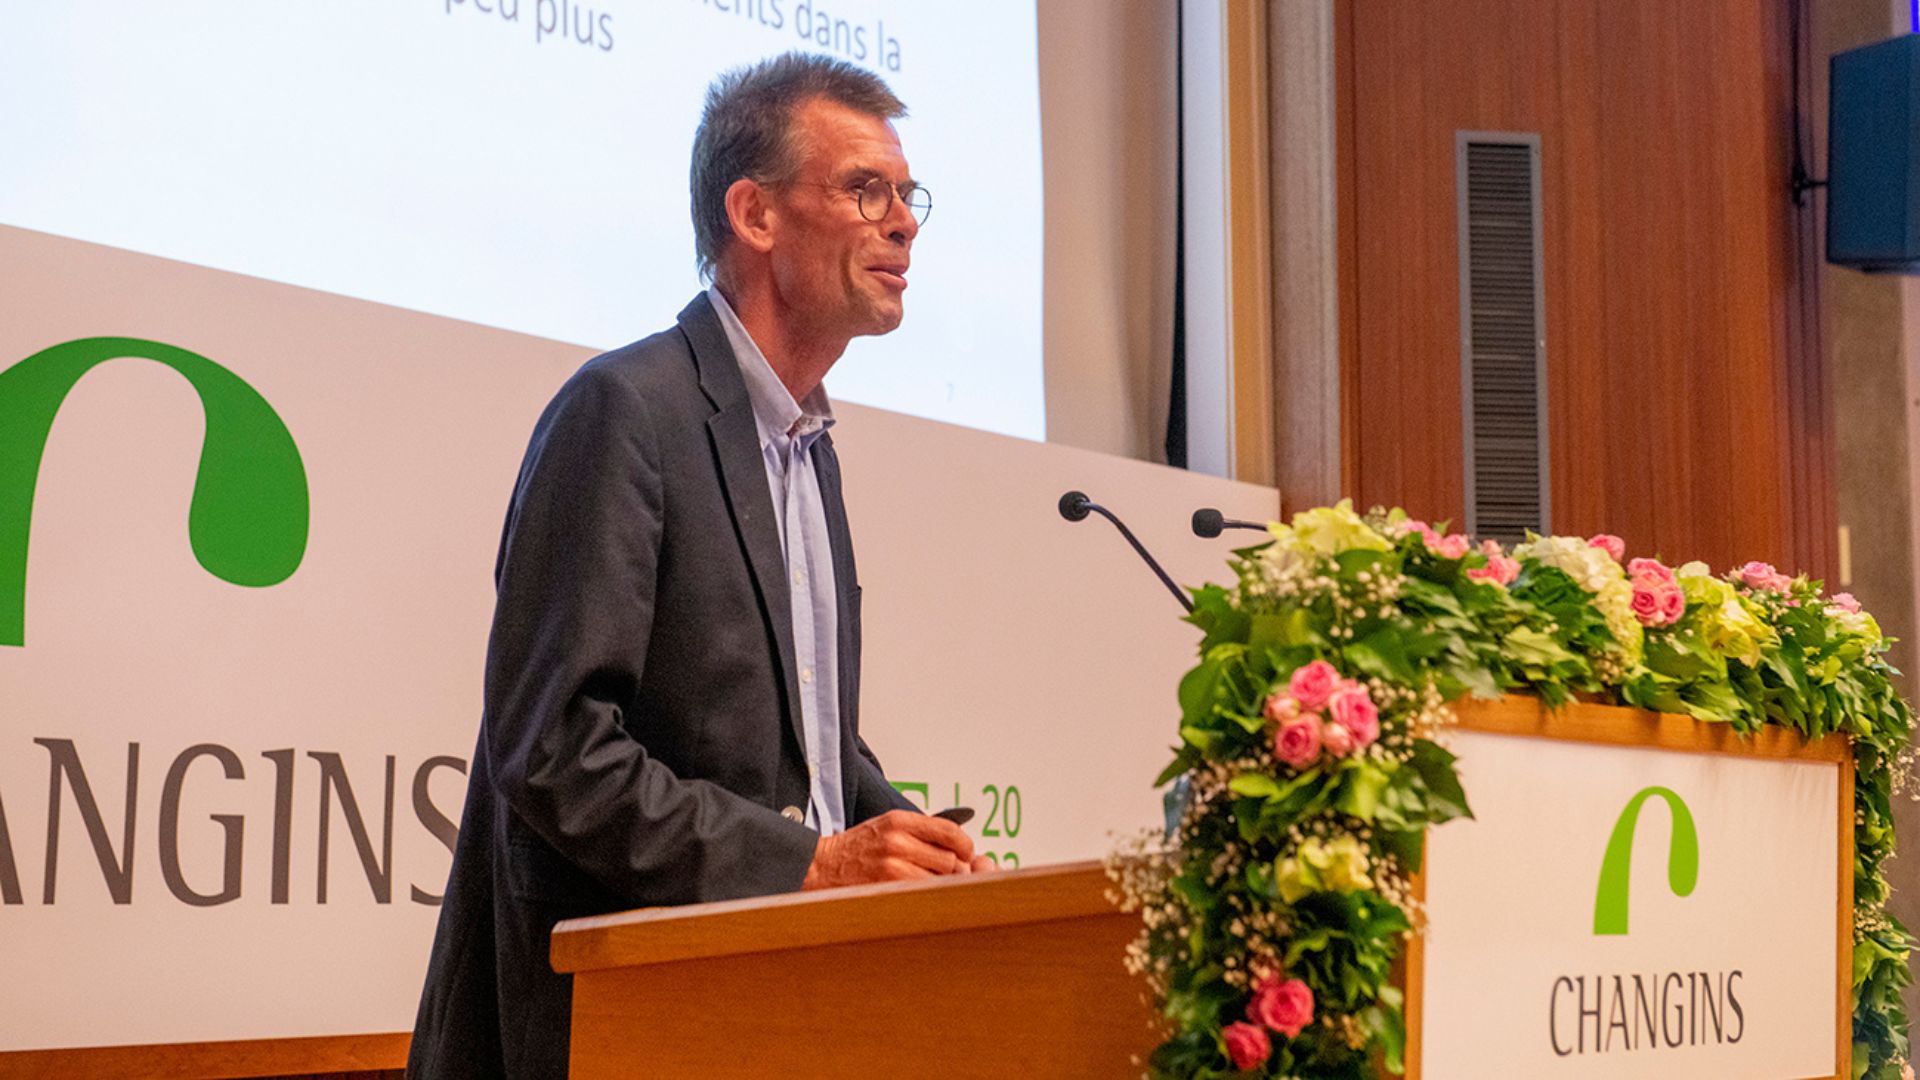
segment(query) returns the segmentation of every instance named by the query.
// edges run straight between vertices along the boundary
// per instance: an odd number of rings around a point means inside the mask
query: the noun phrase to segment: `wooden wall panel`
[[[1355,126],[1354,15],[1352,0],[1337,0],[1334,12],[1335,22],[1334,61],[1335,73],[1336,210],[1337,279],[1339,316],[1339,371],[1340,491],[1359,494],[1360,373],[1357,360],[1358,324],[1358,202],[1353,179],[1357,174]],[[1283,511],[1291,510],[1282,491]]]
[[[1794,319],[1801,297],[1795,212],[1785,190],[1789,164],[1787,52],[1781,5],[1754,0],[1344,0],[1341,86],[1351,94],[1342,118],[1343,223],[1354,233],[1342,282],[1353,291],[1343,344],[1354,490],[1362,503],[1400,504],[1422,517],[1463,518],[1455,132],[1463,129],[1540,134],[1553,531],[1564,533],[1620,532],[1633,551],[1725,565],[1756,557],[1825,572],[1831,520],[1821,369]]]

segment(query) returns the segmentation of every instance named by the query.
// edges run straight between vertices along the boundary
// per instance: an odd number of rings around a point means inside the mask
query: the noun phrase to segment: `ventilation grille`
[[[1516,543],[1528,529],[1545,535],[1551,527],[1547,471],[1538,163],[1537,135],[1462,133],[1458,136],[1463,368],[1463,442],[1466,469],[1467,531],[1476,536]]]

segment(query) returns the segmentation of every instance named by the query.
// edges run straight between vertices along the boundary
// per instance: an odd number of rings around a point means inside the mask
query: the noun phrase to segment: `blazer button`
[[[804,813],[798,806],[788,806],[781,810],[781,815],[788,820],[797,823],[804,821]]]

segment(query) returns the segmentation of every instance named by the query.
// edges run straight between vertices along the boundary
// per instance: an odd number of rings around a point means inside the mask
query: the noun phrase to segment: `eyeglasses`
[[[861,183],[839,188],[826,184],[811,185],[827,189],[844,191],[856,198],[859,211],[864,219],[875,222],[883,221],[890,212],[895,198],[899,197],[919,225],[924,225],[930,214],[931,198],[927,188],[910,182],[902,191],[884,178],[875,176]]]
[[[873,177],[857,189],[859,209],[864,219],[877,222],[886,219],[896,195],[904,203],[918,225],[924,225],[931,212],[931,198],[927,188],[910,183],[903,192],[882,177]]]

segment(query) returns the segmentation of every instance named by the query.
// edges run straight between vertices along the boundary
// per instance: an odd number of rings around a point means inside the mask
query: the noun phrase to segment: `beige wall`
[[[1043,0],[1037,5],[1045,207],[1044,343],[1047,440],[1145,460],[1162,461],[1173,324],[1176,154],[1176,4],[1168,3],[1114,3],[1109,0]]]

